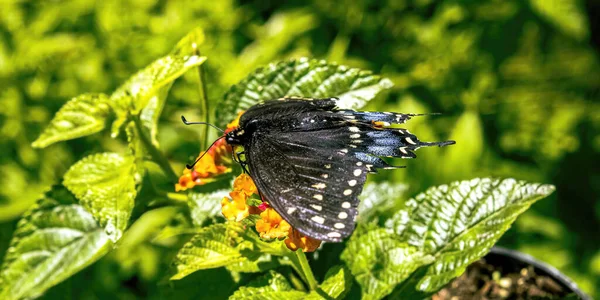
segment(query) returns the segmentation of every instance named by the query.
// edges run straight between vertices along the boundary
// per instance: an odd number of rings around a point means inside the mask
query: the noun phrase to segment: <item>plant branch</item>
[[[305,281],[309,287],[311,291],[318,289],[318,284],[310,267],[308,261],[304,252],[300,249],[297,250],[293,252],[295,253],[289,256],[289,257],[293,264],[294,268],[298,271]]]
[[[205,122],[210,123],[210,115],[209,108],[210,110],[209,103],[207,94],[206,83],[203,67],[204,64],[200,64],[200,65],[196,67],[199,81],[198,87],[199,91],[201,108],[202,112],[202,118]],[[206,149],[208,145],[208,137],[210,128],[207,126],[205,126],[204,133],[204,137],[201,142],[202,149]],[[197,56],[201,56],[199,50],[194,43],[194,51]]]
[[[153,160],[160,166],[164,173],[168,176],[170,180],[174,183],[178,181],[178,177],[171,167],[170,164],[166,158],[160,151],[151,141],[143,127],[140,120],[139,116],[133,116],[133,121],[138,132],[140,138],[144,146],[147,150]]]

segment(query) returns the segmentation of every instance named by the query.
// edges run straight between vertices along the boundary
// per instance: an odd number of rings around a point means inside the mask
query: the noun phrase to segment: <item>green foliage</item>
[[[53,119],[50,124],[32,145],[34,147],[43,148],[60,141],[64,141],[89,135],[96,133],[104,129],[106,121],[110,111],[108,104],[108,97],[103,94],[85,94],[72,99],[63,106]]]
[[[135,179],[136,175],[133,158],[115,153],[102,153],[88,156],[73,165],[65,175],[63,183],[78,199],[82,206],[88,210],[105,230],[108,235],[113,241],[117,241],[122,235],[127,226],[134,204],[134,199],[136,195]]]
[[[330,97],[335,94],[339,99],[338,105],[342,108],[357,109],[363,106],[382,90],[389,89],[392,85],[391,80],[375,75],[371,72],[345,66],[341,66],[313,59],[298,59],[269,65],[254,72],[247,78],[234,86],[225,94],[224,107],[218,110],[217,120],[218,124],[225,124],[234,119],[238,111],[242,111],[261,101],[289,96],[316,98]]]
[[[229,299],[263,299],[267,300],[288,299],[305,299],[306,294],[300,291],[295,290],[289,283],[286,278],[282,275],[271,270],[268,274],[252,282],[236,291]]]
[[[2,299],[18,299],[38,297],[50,287],[64,280],[99,259],[111,249],[113,245],[109,237],[85,208],[77,204],[73,196],[63,188],[58,187],[54,189],[41,199],[25,214],[18,224],[0,272],[0,295]]]
[[[595,101],[600,84],[597,33],[590,29],[583,1],[363,1],[315,1],[307,8],[304,2],[212,1],[108,1],[77,0],[53,2],[8,1],[0,5],[0,146],[4,150],[0,158],[0,299],[19,299],[40,297],[196,299],[253,298],[341,299],[345,297],[408,298],[428,296],[461,273],[468,264],[484,255],[495,242],[525,251],[561,269],[593,296],[598,287],[598,239],[600,180],[592,165],[600,152],[600,108]],[[339,97],[344,108],[423,113],[440,111],[442,115],[413,119],[405,126],[424,140],[456,139],[457,146],[420,152],[418,160],[402,162],[408,169],[374,175],[363,191],[357,230],[345,243],[322,246],[312,258],[288,250],[282,241],[261,241],[248,219],[240,225],[222,221],[219,201],[230,192],[231,179],[239,170],[217,178],[215,182],[178,194],[172,190],[179,170],[217,135],[211,131],[181,126],[179,117],[225,125],[239,112],[262,100],[285,96]],[[526,210],[554,190],[558,193]],[[503,179],[467,179],[492,175]],[[49,185],[63,183],[41,196]],[[540,185],[526,182],[549,182],[554,185]],[[110,137],[102,130],[112,125]]]

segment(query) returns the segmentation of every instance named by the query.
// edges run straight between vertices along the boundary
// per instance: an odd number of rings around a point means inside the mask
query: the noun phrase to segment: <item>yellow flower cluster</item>
[[[258,214],[261,218],[256,222],[255,227],[261,238],[266,239],[279,239],[286,238],[285,243],[288,248],[292,250],[302,249],[305,252],[314,252],[319,246],[321,241],[306,237],[296,230],[265,202],[257,206],[251,206],[247,205],[247,199],[258,192],[250,176],[246,174],[242,174],[235,179],[233,186],[233,191],[229,194],[231,198],[226,197],[221,201],[223,215],[230,221],[240,221],[252,214]]]
[[[227,173],[231,171],[231,147],[228,146],[224,139],[220,139],[211,147],[206,151],[200,153],[198,157],[204,155],[200,161],[198,161],[192,170],[185,169],[177,184],[175,186],[175,191],[184,191],[198,185],[203,185],[215,181],[215,177],[222,174]],[[236,119],[227,125],[225,132],[226,133],[238,127],[239,123],[239,118],[242,113],[240,113]]]
[[[251,177],[246,174],[242,174],[234,180],[233,189],[229,194],[230,197],[224,197],[221,202],[222,212],[225,218],[230,221],[239,222],[251,215],[259,215],[260,219],[256,222],[255,227],[261,238],[266,239],[285,239],[286,246],[292,250],[301,249],[305,252],[313,252],[319,247],[321,241],[306,237],[296,230],[265,202],[257,206],[252,206],[247,204],[252,195],[259,194]],[[231,149],[222,138],[212,146],[192,170],[186,169],[175,186],[175,191],[182,191],[216,180],[214,177],[231,171]],[[234,121],[227,125],[226,133],[238,127],[240,114]]]

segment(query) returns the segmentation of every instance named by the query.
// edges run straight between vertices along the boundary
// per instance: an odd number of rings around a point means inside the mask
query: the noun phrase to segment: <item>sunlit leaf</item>
[[[304,300],[312,299],[344,299],[344,296],[350,291],[353,282],[353,278],[349,270],[342,266],[338,265],[331,268],[327,273],[323,282],[319,286],[319,291],[312,291]],[[321,293],[325,293],[329,297],[325,298]]]
[[[264,276],[252,282],[245,286],[240,287],[234,294],[230,296],[229,300],[242,300],[240,299],[249,300],[253,299],[260,300],[271,300],[287,299],[291,300],[296,299],[304,299],[307,295],[303,292],[295,290],[292,287],[284,276],[273,271],[271,271]]]
[[[110,96],[110,102],[117,114],[118,118],[113,125],[112,132],[113,136],[118,135],[118,132],[122,125],[127,119],[128,114],[138,114],[159,91],[163,87],[169,84],[188,70],[203,63],[207,58],[195,55],[186,55],[182,56],[176,55],[167,55],[155,61],[142,70],[136,73]],[[156,107],[163,107],[157,103]]]
[[[32,147],[43,148],[56,142],[68,140],[93,134],[100,131],[105,128],[106,119],[110,112],[110,108],[107,103],[108,97],[103,94],[83,94],[70,100],[59,110],[50,123],[38,138],[37,140],[32,143]]]
[[[355,278],[362,288],[363,299],[380,299],[391,293],[396,286],[410,276],[418,267],[432,262],[434,258],[419,250],[419,248],[402,241],[399,237],[385,229],[381,228],[376,228],[363,233],[355,233],[348,242],[347,247],[342,254],[341,258],[346,264]]]
[[[457,182],[432,188],[406,202],[406,209],[400,211],[385,224],[404,242],[424,253],[435,257],[435,262],[429,266],[423,277],[419,279],[415,287],[409,287],[409,291],[413,290],[428,293],[437,291],[452,279],[463,273],[468,265],[485,255],[521,213],[528,209],[535,202],[551,194],[554,190],[553,186],[506,179],[502,180],[485,178]]]
[[[102,257],[111,249],[113,244],[102,228],[97,223],[93,216],[80,205],[76,204],[74,197],[63,188],[55,188],[37,203],[19,222],[0,272],[0,299],[13,299],[34,298],[40,295],[49,288],[59,283]]]
[[[144,127],[148,130],[152,144],[157,147],[159,146],[157,138],[158,130],[158,122],[166,101],[169,92],[172,85],[172,82],[158,89],[155,95],[150,98],[146,106],[142,110],[140,114],[140,119]]]
[[[377,216],[388,214],[397,210],[396,208],[400,206],[406,198],[401,197],[408,191],[408,186],[400,183],[394,184],[387,182],[383,182],[381,183],[370,183],[366,185],[360,197],[361,200],[358,208],[360,221],[361,220],[365,221]]]
[[[212,192],[204,193],[192,192],[188,193],[188,206],[189,206],[193,224],[196,226],[202,226],[207,219],[212,218],[216,216],[220,216],[221,210],[221,200],[225,197],[229,197],[229,190],[223,189]]]
[[[231,87],[225,96],[223,104],[217,111],[217,118],[218,124],[226,124],[236,117],[237,112],[242,111],[261,101],[275,99],[287,96],[298,96],[314,98],[339,97],[338,105],[342,108],[356,109],[363,106],[381,91],[392,86],[392,82],[370,72],[338,65],[321,60],[302,58],[304,59],[292,60],[271,64],[266,67],[257,70],[239,83]]]
[[[198,270],[215,268],[241,262],[245,259],[240,252],[232,236],[228,232],[228,226],[240,226],[237,224],[216,224],[200,229],[196,235],[180,249],[175,258],[174,265],[176,267],[177,273],[170,278],[174,280],[180,279]]]
[[[136,194],[135,179],[135,164],[132,156],[124,156],[114,153],[101,153],[88,156],[73,165],[65,175],[63,183],[79,200],[82,205],[96,218],[101,226],[105,228],[106,232],[113,241],[118,240],[127,226],[133,207]]]
[[[542,17],[547,19],[551,23],[556,26],[565,33],[570,35],[578,40],[582,40],[588,37],[589,33],[588,28],[588,21],[586,16],[582,9],[580,1],[574,0],[529,0],[531,7]]]

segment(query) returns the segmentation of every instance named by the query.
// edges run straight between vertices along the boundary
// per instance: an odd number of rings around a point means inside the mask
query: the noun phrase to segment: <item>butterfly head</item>
[[[250,134],[244,129],[239,127],[229,132],[225,135],[225,139],[228,144],[231,145],[241,145],[245,144],[249,141],[250,137]]]

